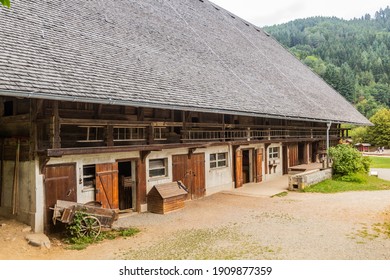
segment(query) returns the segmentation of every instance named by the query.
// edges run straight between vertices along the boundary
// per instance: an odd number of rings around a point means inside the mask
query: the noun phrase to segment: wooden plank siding
[[[97,164],[96,167],[96,201],[100,202],[103,208],[114,209],[119,209],[118,179],[118,163],[117,162],[113,163]]]
[[[242,187],[243,185],[243,153],[241,149],[237,149],[235,152],[235,187],[238,188]]]
[[[204,153],[197,153],[199,154],[186,155],[188,154],[180,155],[172,155],[172,163],[173,181],[181,181],[187,187],[189,191],[187,199],[197,199],[203,197],[205,194],[205,157]]]
[[[288,145],[289,163],[289,167],[299,165],[298,148],[298,143],[293,143]]]
[[[262,164],[263,162],[263,148],[262,150],[261,148],[256,150],[256,182],[262,182],[263,175],[262,171],[263,172]]]
[[[44,223],[45,231],[49,232],[53,230],[53,226],[52,217],[53,211],[49,208],[53,208],[57,201],[57,200],[61,200],[75,202],[77,201],[76,169],[76,165],[73,163],[67,163],[69,164],[51,165],[45,166],[44,175],[45,201]]]

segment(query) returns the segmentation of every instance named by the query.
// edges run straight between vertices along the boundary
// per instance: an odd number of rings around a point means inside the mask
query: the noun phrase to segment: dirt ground
[[[384,223],[390,222],[390,191],[374,191],[370,192],[351,192],[335,194],[315,194],[290,192],[285,197],[251,197],[220,193],[199,200],[186,202],[184,209],[164,215],[144,213],[122,218],[115,222],[114,227],[138,227],[141,231],[136,236],[103,241],[80,251],[69,250],[57,239],[51,237],[51,249],[30,246],[24,238],[29,228],[25,225],[0,218],[0,259],[7,260],[49,260],[79,260],[174,259],[244,259],[301,260],[305,259],[322,260],[390,260],[390,239]]]

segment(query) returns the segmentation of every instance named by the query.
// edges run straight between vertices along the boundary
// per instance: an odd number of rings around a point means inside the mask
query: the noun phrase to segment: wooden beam
[[[147,156],[151,153],[150,149],[149,151],[140,151],[140,158],[142,163],[145,163],[145,160]]]

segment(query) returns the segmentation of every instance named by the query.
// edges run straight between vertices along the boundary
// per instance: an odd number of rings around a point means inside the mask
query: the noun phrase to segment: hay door
[[[96,167],[96,201],[101,202],[103,208],[112,209],[119,209],[118,180],[118,164],[116,161],[115,163],[97,164]]]
[[[257,149],[256,152],[256,182],[262,182],[262,176],[263,178],[262,171],[263,153],[263,149]]]
[[[173,181],[182,181],[184,185],[188,188],[189,192],[187,199],[197,199],[203,197],[205,194],[205,157],[203,152],[198,154],[193,154],[189,157],[187,154],[181,155],[173,155],[172,159]]]
[[[66,201],[77,202],[76,175],[76,167],[74,163],[70,164],[50,165],[45,166],[44,176],[45,198],[45,231],[48,232],[52,231],[54,227],[52,220],[53,212],[54,211],[49,208],[53,208],[57,201],[58,200],[62,200]]]

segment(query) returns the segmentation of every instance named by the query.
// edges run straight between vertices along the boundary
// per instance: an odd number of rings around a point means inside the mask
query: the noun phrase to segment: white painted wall
[[[3,174],[1,174],[3,183],[2,198],[0,212],[3,215],[7,217],[13,217],[20,221],[30,225],[33,223],[36,208],[35,191],[35,185],[34,166],[35,162],[26,161],[22,161],[19,163],[18,190],[18,194],[16,198],[17,208],[17,212],[15,216],[12,213],[13,203],[12,205],[13,197],[14,173],[15,161],[3,161]]]
[[[233,161],[231,149],[228,145],[217,146],[206,148],[196,149],[195,154],[200,153],[205,153],[205,175],[206,195],[210,195],[218,191],[232,189],[234,185],[233,180]],[[154,151],[149,154],[146,160],[147,186],[147,193],[151,190],[154,185],[172,182],[173,177],[172,172],[172,156],[177,155],[188,154],[188,148],[183,148],[181,149],[173,149],[158,151]],[[163,158],[167,158],[168,166],[168,173],[166,177],[149,177],[149,159],[161,159]],[[221,153],[223,152],[228,152],[228,166],[223,168],[210,169],[210,153]]]
[[[77,203],[84,203],[95,200],[95,194],[94,190],[84,188],[82,179],[83,177],[83,165],[99,164],[106,163],[113,163],[118,160],[125,159],[130,159],[139,158],[139,152],[135,151],[134,152],[112,153],[108,153],[89,155],[80,155],[64,156],[60,158],[51,158],[47,165],[55,164],[68,163],[76,163],[76,172],[77,194]]]
[[[275,170],[273,168],[271,174],[266,174],[265,177],[265,181],[268,180],[273,179],[277,177],[279,177],[283,175],[283,155],[282,144],[280,143],[272,143],[267,149],[265,152],[267,153],[267,159],[269,162],[269,148],[274,147],[279,147],[279,155],[278,162],[279,162],[276,167]],[[269,164],[265,162],[264,162],[264,164]]]

